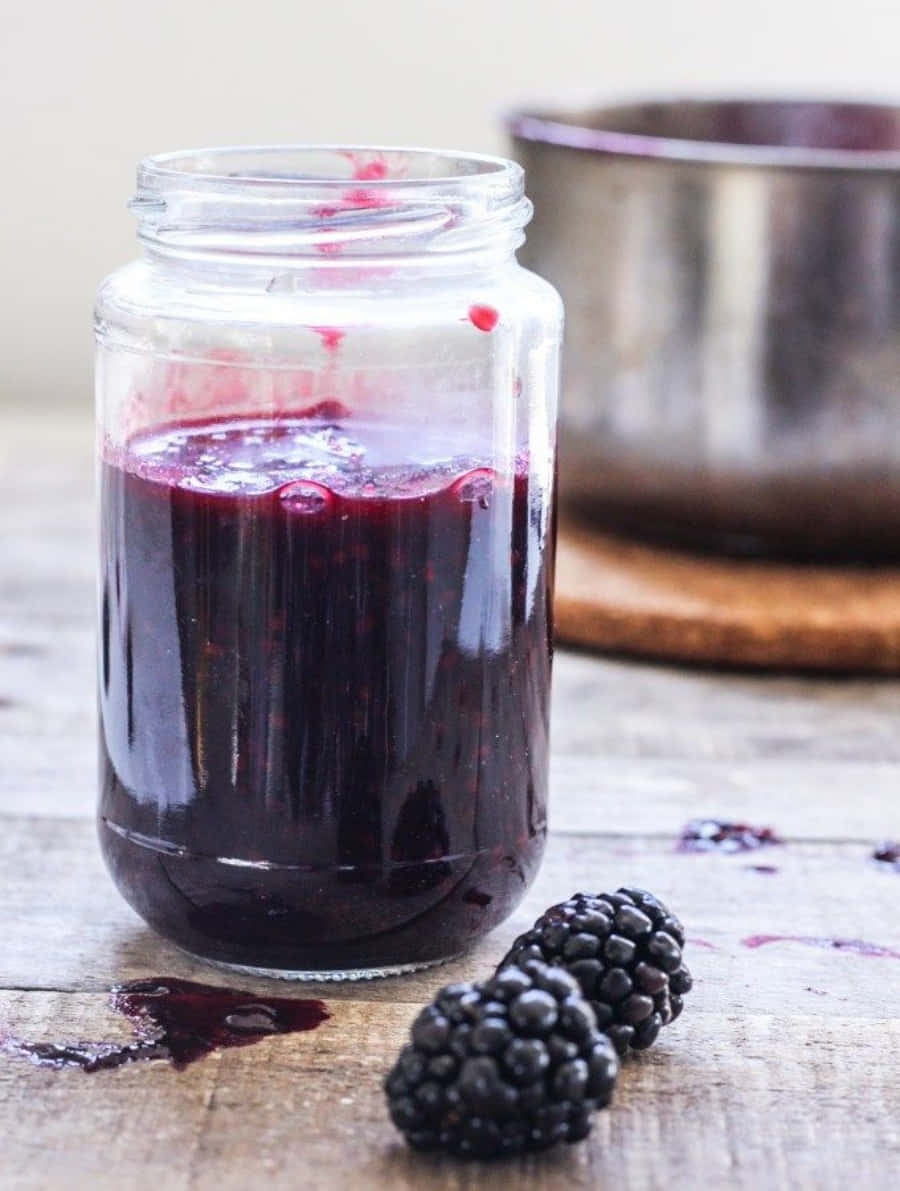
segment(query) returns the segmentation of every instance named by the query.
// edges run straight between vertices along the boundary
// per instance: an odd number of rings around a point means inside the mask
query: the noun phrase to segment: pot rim
[[[504,125],[514,139],[611,157],[705,165],[728,165],[794,169],[900,173],[900,103],[876,99],[814,98],[798,96],[646,96],[578,106],[517,105],[504,114]],[[730,142],[725,140],[662,136],[642,131],[623,131],[603,126],[604,119],[612,121],[630,111],[647,106],[657,108],[692,107],[704,110],[729,107],[819,109],[838,108],[846,115],[862,114],[897,121],[897,147],[883,149],[861,148],[832,148],[816,145]]]

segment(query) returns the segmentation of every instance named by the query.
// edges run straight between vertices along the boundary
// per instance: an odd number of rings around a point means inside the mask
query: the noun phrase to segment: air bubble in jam
[[[292,513],[310,515],[322,514],[330,507],[334,499],[333,495],[327,488],[310,480],[299,480],[284,485],[277,493],[281,504]]]
[[[457,480],[452,486],[452,490],[461,502],[476,503],[483,511],[489,508],[496,481],[496,474],[493,469],[487,468],[473,470]]]

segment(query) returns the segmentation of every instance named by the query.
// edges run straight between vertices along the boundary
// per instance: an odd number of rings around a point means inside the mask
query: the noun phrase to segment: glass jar
[[[434,963],[460,951],[511,913],[537,871],[546,830],[555,432],[561,304],[555,291],[514,259],[531,211],[519,166],[500,159],[406,150],[276,147],[164,155],[141,163],[134,202],[144,255],[102,283],[96,313],[101,517],[100,632],[100,836],[105,860],[122,894],[153,928],[196,955],[245,969],[317,978],[382,974]]]

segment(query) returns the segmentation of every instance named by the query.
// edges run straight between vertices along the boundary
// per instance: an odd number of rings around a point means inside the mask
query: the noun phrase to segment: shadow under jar
[[[234,966],[286,976],[345,977],[377,975],[437,962],[463,949],[510,914],[537,871],[546,832],[555,428],[561,305],[554,289],[515,262],[530,212],[519,167],[499,159],[403,150],[280,147],[167,155],[142,162],[135,201],[144,255],[103,282],[97,304],[99,449],[101,484],[100,663],[100,846],[118,889],[151,926],[193,954]]]
[[[856,560],[900,560],[900,108],[864,103],[672,100],[576,110],[519,111],[508,120],[517,158],[526,166],[537,213],[524,259],[559,287],[567,306],[565,374],[560,427],[560,492],[567,507],[595,522],[664,540],[739,552]]]

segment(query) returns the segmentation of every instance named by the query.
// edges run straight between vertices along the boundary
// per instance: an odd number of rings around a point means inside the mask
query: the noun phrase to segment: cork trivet
[[[556,588],[556,628],[559,641],[655,658],[769,668],[900,674],[900,568],[847,568],[797,565],[702,556],[636,542],[565,524],[560,533]]]

